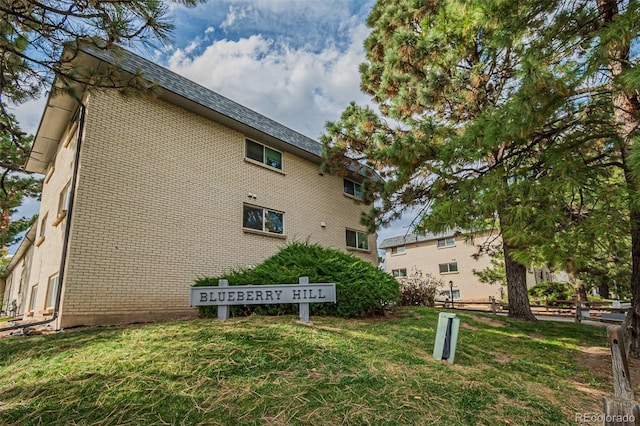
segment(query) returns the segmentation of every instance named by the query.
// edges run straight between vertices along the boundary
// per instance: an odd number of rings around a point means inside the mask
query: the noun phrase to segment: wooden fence
[[[640,426],[640,404],[635,399],[632,384],[630,380],[630,375],[627,350],[629,345],[625,343],[625,329],[627,329],[630,323],[630,318],[621,325],[608,325],[607,331],[612,360],[612,369],[614,396],[605,396],[603,408],[603,424],[606,426]]]
[[[550,302],[542,301],[533,301],[531,304],[531,309],[535,316],[547,316],[571,318],[576,322],[580,322],[584,320],[596,321],[615,324],[621,323],[624,319],[628,308],[620,308],[612,307],[610,302],[602,302],[598,301],[588,302],[581,302],[572,300]],[[509,308],[507,303],[495,299],[487,300],[471,300],[453,299],[455,300],[437,301],[435,306],[450,309],[496,313],[508,313]]]

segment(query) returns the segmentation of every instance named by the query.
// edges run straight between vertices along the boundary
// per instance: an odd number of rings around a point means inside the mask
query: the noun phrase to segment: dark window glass
[[[358,198],[362,198],[362,188],[361,184],[352,181],[347,179],[343,179],[344,192],[347,194],[354,196]]]
[[[246,140],[246,156],[249,158],[264,164],[264,157],[263,146],[250,140]]]
[[[347,230],[346,233],[346,245],[349,247],[357,248],[357,236],[355,231]]]
[[[263,231],[263,209],[245,205],[243,211],[243,227]]]
[[[272,150],[266,147],[265,148],[266,159],[265,164],[271,167],[279,169],[282,169],[282,155],[280,152]]]

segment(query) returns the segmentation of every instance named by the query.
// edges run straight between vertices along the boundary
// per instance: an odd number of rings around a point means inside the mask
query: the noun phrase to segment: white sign
[[[248,285],[223,287],[219,286],[201,287],[191,287],[190,306],[216,306],[262,304],[336,302],[335,283],[314,283],[305,285],[293,284],[265,285]]]

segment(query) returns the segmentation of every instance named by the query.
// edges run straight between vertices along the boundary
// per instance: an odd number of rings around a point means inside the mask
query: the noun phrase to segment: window
[[[48,213],[43,216],[40,222],[40,227],[39,234],[38,238],[34,244],[37,247],[41,245],[45,239],[48,214]]]
[[[70,187],[70,181],[64,187],[60,193],[59,198],[57,214],[55,221],[53,223],[54,226],[57,226],[66,216],[68,208],[69,201]]]
[[[407,275],[407,273],[406,268],[402,268],[400,269],[393,269],[392,271],[392,275],[395,277],[406,277]]]
[[[446,247],[450,247],[455,245],[455,239],[454,237],[450,237],[448,238],[438,239],[437,242],[437,247],[439,248]]]
[[[247,229],[251,229],[259,231],[283,235],[284,233],[284,213],[271,210],[255,206],[245,204],[243,208],[243,227]]]
[[[351,230],[347,229],[346,232],[346,243],[347,247],[365,250],[369,250],[368,241],[368,235],[365,233]]]
[[[32,287],[31,291],[29,307],[29,311],[34,312],[35,310],[37,298],[37,292],[38,286],[37,284]]]
[[[392,255],[403,254],[405,253],[405,246],[400,246],[398,247],[392,247],[391,252]]]
[[[45,214],[41,221],[40,231],[39,236],[40,238],[44,238],[46,233],[46,224],[48,216],[48,212],[47,214]]]
[[[458,267],[457,262],[449,262],[451,263],[447,263],[439,264],[439,272],[442,273],[458,272]]]
[[[256,142],[246,139],[246,157],[250,159],[276,169],[282,170],[282,153],[265,146]]]
[[[67,183],[62,190],[59,196],[58,211],[58,215],[65,213],[68,209],[69,194],[70,188],[70,182],[67,182]]]
[[[440,291],[440,295],[446,297],[446,298],[450,298],[451,297],[450,294],[452,292],[448,291],[450,290]],[[453,290],[453,299],[459,299],[461,298],[460,294],[460,290]]]
[[[48,286],[46,295],[45,308],[53,308],[58,289],[59,275],[55,274],[49,278]]]
[[[362,185],[348,179],[343,179],[344,193],[361,199],[363,198],[362,191]]]

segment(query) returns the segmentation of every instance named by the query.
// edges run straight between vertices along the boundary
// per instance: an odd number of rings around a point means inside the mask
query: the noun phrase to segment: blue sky
[[[336,119],[351,100],[365,105],[370,99],[360,92],[358,67],[365,59],[363,43],[369,32],[366,19],[375,1],[371,0],[259,0],[248,1],[210,0],[191,9],[174,3],[169,8],[176,27],[172,35],[172,43],[160,49],[140,51],[142,55],[200,84],[310,137],[318,139],[323,132],[325,121]],[[32,133],[37,130],[46,95],[39,100],[23,105],[15,109],[23,128]],[[379,231],[380,238],[406,233],[400,224]]]

